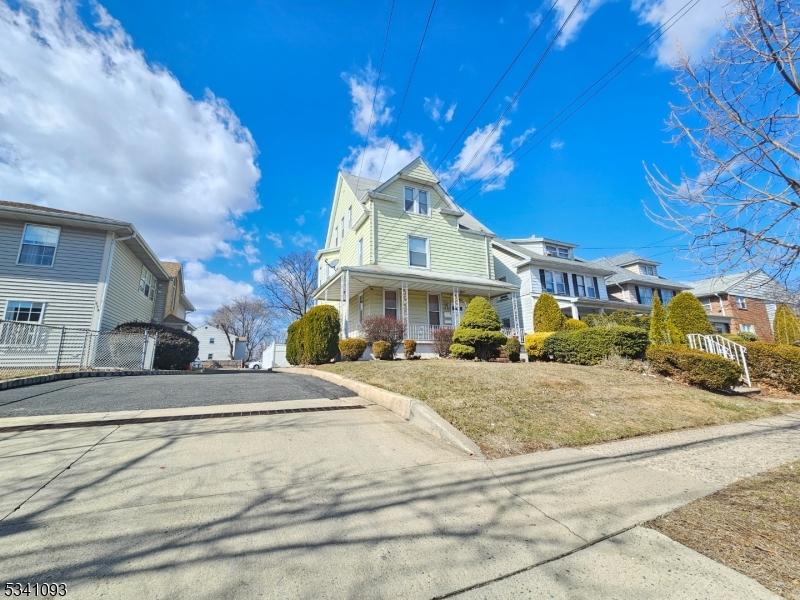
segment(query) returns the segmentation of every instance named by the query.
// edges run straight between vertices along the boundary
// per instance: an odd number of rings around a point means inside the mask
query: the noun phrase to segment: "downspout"
[[[727,316],[725,310],[720,294],[714,294],[717,298],[719,302],[721,312],[723,316]]]

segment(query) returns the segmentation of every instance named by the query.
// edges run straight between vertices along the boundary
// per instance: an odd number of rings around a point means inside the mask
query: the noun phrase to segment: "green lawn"
[[[478,444],[487,456],[500,457],[565,446],[575,446],[683,428],[754,419],[800,409],[800,404],[778,403],[744,397],[719,395],[671,382],[660,377],[601,366],[590,367],[553,363],[485,363],[449,360],[423,360],[419,361],[375,361],[345,362],[319,367],[326,370],[425,401],[441,415]]]

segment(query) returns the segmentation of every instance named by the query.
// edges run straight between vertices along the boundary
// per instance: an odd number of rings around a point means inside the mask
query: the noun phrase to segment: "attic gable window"
[[[569,252],[569,248],[562,246],[550,245],[546,245],[545,248],[546,254],[549,256],[568,259],[570,255]]]
[[[53,266],[54,259],[60,236],[60,228],[56,227],[29,224],[25,224],[18,259],[18,264],[49,267]]]
[[[404,204],[405,212],[426,215],[430,215],[430,206],[428,192],[424,190],[417,189],[412,187],[406,186],[404,189]]]

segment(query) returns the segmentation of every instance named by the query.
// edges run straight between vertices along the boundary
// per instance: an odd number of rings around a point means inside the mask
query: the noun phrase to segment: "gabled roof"
[[[605,277],[615,272],[600,265],[595,264],[591,261],[585,261],[579,258],[571,259],[567,259],[540,254],[534,251],[517,244],[509,240],[497,238],[492,243],[500,248],[517,255],[522,261],[517,267],[532,264],[544,265],[553,268],[567,269],[573,272],[581,272]]]
[[[527,238],[512,238],[507,241],[520,245],[531,243],[546,243],[564,246],[571,248],[576,248],[578,245],[571,243],[562,241],[551,238],[547,238],[534,235]]]
[[[358,200],[362,200],[368,192],[374,190],[380,186],[380,182],[376,180],[356,175],[342,171],[340,171],[344,180],[351,189]]]
[[[597,260],[604,260],[616,266],[623,267],[639,263],[659,266],[661,263],[641,256],[631,251],[629,251],[609,257],[605,257]]]
[[[792,298],[788,290],[771,278],[763,270],[755,270],[725,275],[719,275],[690,283],[692,293],[699,297],[731,293],[749,297],[779,302],[796,303],[798,299]]]
[[[619,257],[632,256],[638,257],[632,262],[627,262],[624,264],[631,264],[642,262],[645,264],[659,264],[654,261],[650,261],[632,253],[628,253],[615,257],[595,259],[591,262],[600,266],[605,267],[611,270],[614,273],[605,279],[607,284],[616,285],[627,283],[651,285],[682,290],[688,289],[690,286],[683,283],[660,276],[653,276],[637,273],[629,270],[624,267],[617,264],[620,260]],[[628,259],[624,257],[623,262]]]

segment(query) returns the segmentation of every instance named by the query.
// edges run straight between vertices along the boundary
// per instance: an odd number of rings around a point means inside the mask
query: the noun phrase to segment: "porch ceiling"
[[[345,267],[333,277],[318,288],[314,295],[318,299],[324,298],[327,290],[327,300],[332,301],[340,301],[340,281],[346,272],[350,271],[350,298],[369,288],[382,288],[397,289],[405,282],[409,290],[424,291],[434,293],[451,293],[456,286],[461,294],[479,296],[493,297],[517,291],[516,285],[486,278],[434,275],[428,272],[418,272],[402,270],[390,270],[378,267]]]

